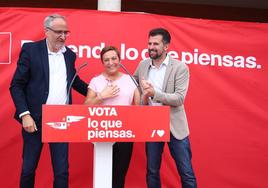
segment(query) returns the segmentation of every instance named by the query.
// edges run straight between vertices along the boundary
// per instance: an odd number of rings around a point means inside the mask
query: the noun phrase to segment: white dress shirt
[[[49,67],[49,94],[47,99],[46,104],[64,104],[66,103],[67,95],[67,81],[66,66],[64,57],[63,53],[66,51],[66,47],[62,47],[58,52],[51,52],[48,47]]]
[[[169,56],[167,55],[163,62],[161,64],[159,68],[158,68],[151,63],[154,61],[151,61],[150,67],[149,71],[148,80],[153,86],[155,91],[162,91],[163,84],[166,71],[167,66],[169,62]],[[153,100],[149,100],[149,104],[152,105],[161,105],[161,103],[156,103],[151,101]]]

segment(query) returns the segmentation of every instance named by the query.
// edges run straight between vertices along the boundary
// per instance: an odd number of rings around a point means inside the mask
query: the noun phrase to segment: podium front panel
[[[142,142],[169,141],[170,135],[170,122],[169,117],[170,110],[168,106],[99,106],[77,105],[43,105],[42,134],[42,141],[45,142]]]

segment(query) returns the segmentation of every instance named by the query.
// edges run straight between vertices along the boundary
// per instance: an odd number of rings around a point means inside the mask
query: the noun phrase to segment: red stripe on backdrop
[[[1,138],[0,147],[0,167],[1,187],[18,187],[22,148],[21,129],[19,124],[13,120],[14,107],[8,90],[10,81],[16,66],[21,44],[24,40],[38,40],[44,37],[42,26],[44,17],[55,12],[65,15],[69,21],[71,33],[67,43],[77,54],[77,66],[88,60],[89,65],[80,72],[81,78],[88,82],[95,75],[101,72],[101,64],[99,58],[99,52],[101,47],[108,44],[117,46],[121,51],[123,62],[132,73],[141,59],[146,56],[147,34],[150,29],[156,27],[165,27],[171,32],[172,38],[170,49],[172,56],[184,61],[190,66],[190,86],[185,105],[191,132],[191,141],[193,156],[193,163],[200,188],[235,188],[239,187],[248,188],[259,188],[268,187],[266,168],[268,164],[268,142],[267,138],[268,126],[268,109],[267,64],[268,24],[203,20],[134,13],[115,13],[84,10],[58,9],[0,8],[0,46],[1,50],[0,61],[1,88],[0,129]],[[92,144],[70,144],[70,187],[92,187]],[[126,187],[130,188],[145,187],[146,161],[143,143],[136,143],[130,168],[127,177]],[[161,173],[164,188],[180,187],[179,178],[173,161],[166,148],[163,158]],[[37,172],[36,182],[37,188],[52,187],[52,172],[48,148],[45,146]],[[83,97],[75,94],[74,102],[80,105],[83,101]],[[7,45],[11,45],[11,55]],[[9,53],[12,57],[9,62]],[[11,36],[11,43],[8,37]]]

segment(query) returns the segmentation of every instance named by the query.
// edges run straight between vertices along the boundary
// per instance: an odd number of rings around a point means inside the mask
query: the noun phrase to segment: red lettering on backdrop
[[[14,108],[9,92],[9,86],[11,78],[15,69],[22,43],[27,40],[35,41],[44,38],[43,27],[43,19],[49,14],[57,12],[67,17],[71,34],[67,40],[67,44],[77,53],[77,67],[86,61],[90,64],[80,71],[80,77],[88,82],[94,76],[101,73],[102,65],[99,59],[100,49],[106,45],[116,45],[121,51],[122,62],[133,73],[139,61],[148,56],[146,48],[148,31],[155,27],[164,27],[168,29],[172,36],[169,52],[172,57],[185,61],[190,67],[190,85],[185,104],[191,135],[190,135],[193,157],[193,163],[198,181],[199,187],[212,188],[241,187],[245,188],[260,187],[268,187],[266,173],[268,150],[268,140],[267,136],[268,128],[268,89],[266,81],[268,77],[267,66],[268,23],[256,23],[221,21],[183,18],[139,13],[116,13],[87,10],[57,9],[0,8],[0,61],[6,61],[8,57],[9,42],[3,32],[11,33],[11,64],[0,64],[1,86],[0,130],[1,134],[0,153],[0,167],[1,187],[18,187],[22,152],[21,127],[13,118]],[[70,144],[70,187],[90,187],[92,183],[92,144]],[[145,178],[146,160],[143,143],[136,143],[126,181],[126,188],[146,187]],[[163,187],[181,187],[174,163],[168,152],[164,152],[161,170],[161,178]],[[36,187],[46,187],[52,185],[52,173],[49,153],[45,144],[37,173]],[[74,92],[74,104],[83,104],[84,98]],[[59,128],[66,125],[58,124]]]

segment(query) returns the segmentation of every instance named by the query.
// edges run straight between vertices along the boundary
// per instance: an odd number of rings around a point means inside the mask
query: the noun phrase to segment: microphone
[[[88,65],[88,62],[83,63],[85,64],[80,65],[77,69],[75,74],[72,79],[68,88],[67,95],[66,104],[69,104],[69,98],[72,86],[74,81],[78,74],[81,69]]]
[[[119,63],[120,67],[122,67],[124,70],[130,77],[136,86],[138,89],[139,87],[139,85],[135,79],[126,68],[122,63]]]

